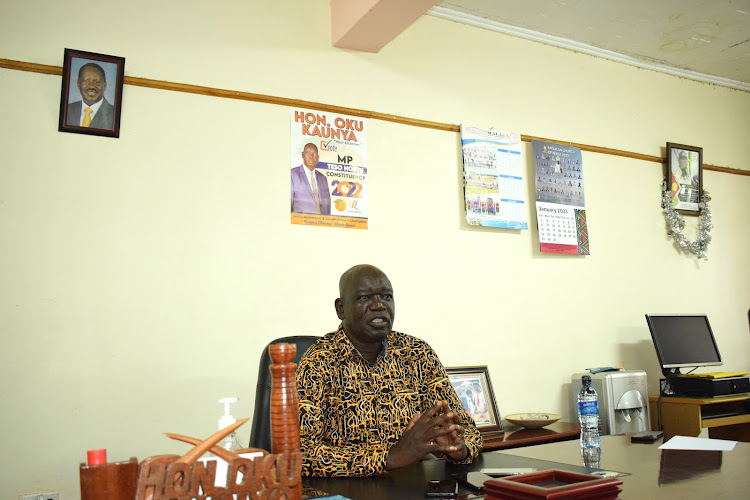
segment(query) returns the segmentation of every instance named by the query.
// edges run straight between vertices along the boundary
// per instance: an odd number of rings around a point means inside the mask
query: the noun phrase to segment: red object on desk
[[[94,450],[87,450],[87,462],[89,466],[96,465],[107,464],[107,456],[106,449],[98,449]]]

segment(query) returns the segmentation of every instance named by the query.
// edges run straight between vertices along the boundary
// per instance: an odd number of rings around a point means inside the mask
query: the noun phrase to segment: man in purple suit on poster
[[[309,143],[304,146],[302,154],[303,165],[291,169],[291,213],[302,213],[330,215],[331,207],[331,198],[326,177],[315,169],[319,159],[318,149],[313,143]]]

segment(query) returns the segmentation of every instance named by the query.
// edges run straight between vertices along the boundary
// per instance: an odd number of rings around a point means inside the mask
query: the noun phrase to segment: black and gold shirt
[[[481,450],[482,440],[472,419],[467,415],[456,394],[438,357],[428,344],[414,337],[393,330],[386,338],[384,350],[373,365],[369,364],[352,345],[340,324],[337,331],[327,334],[310,347],[299,362],[296,378],[300,407],[301,443],[304,476],[365,476],[384,472],[388,451],[398,440],[412,417],[418,412],[424,413],[441,400],[447,401],[453,411],[457,412],[464,428],[464,438],[468,453],[463,463],[471,462]]]

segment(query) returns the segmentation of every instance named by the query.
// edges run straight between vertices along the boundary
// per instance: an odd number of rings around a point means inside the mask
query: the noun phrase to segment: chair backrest
[[[271,361],[267,346],[278,343],[291,343],[297,346],[294,363],[298,363],[305,351],[321,337],[315,336],[290,336],[277,339],[268,344],[263,350],[260,357],[258,379],[256,389],[255,406],[253,415],[249,445],[250,448],[258,448],[271,452],[271,428],[270,405],[271,377],[269,368]]]

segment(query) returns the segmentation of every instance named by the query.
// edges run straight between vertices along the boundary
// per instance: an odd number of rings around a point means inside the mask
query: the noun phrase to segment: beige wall
[[[647,371],[654,390],[660,372],[643,314],[650,312],[708,313],[728,370],[750,369],[747,310],[750,305],[749,177],[706,171],[703,182],[713,196],[714,240],[707,263],[678,254],[668,239],[660,210],[661,167],[655,163],[584,152],[591,257],[540,255],[531,202],[528,232],[467,227],[462,206],[460,141],[457,134],[369,120],[370,230],[360,231],[294,226],[288,222],[289,107],[125,86],[120,139],[57,132],[61,77],[0,69],[0,436],[6,458],[0,471],[2,498],[47,489],[60,491],[65,499],[78,498],[78,465],[89,448],[107,447],[111,461],[187,449],[161,436],[166,430],[201,437],[215,431],[219,397],[239,395],[235,417],[251,416],[259,353],[270,339],[289,334],[322,334],[338,326],[333,307],[339,274],[351,265],[366,262],[380,266],[392,279],[398,301],[397,329],[427,339],[448,366],[488,364],[501,414],[530,411],[570,412],[570,375],[587,367],[618,364]],[[302,99],[456,124],[465,123],[660,156],[667,141],[703,146],[706,163],[750,170],[750,94],[654,73],[425,16],[377,55],[330,48],[328,1],[104,2],[87,16],[91,3],[10,0],[0,5],[0,58],[61,66],[64,47],[125,56],[127,75]],[[74,29],[86,16],[95,21],[86,35]],[[525,145],[527,172],[532,172],[531,146]],[[685,234],[693,239],[695,220],[690,218]],[[248,424],[239,432],[241,443],[249,438]]]

